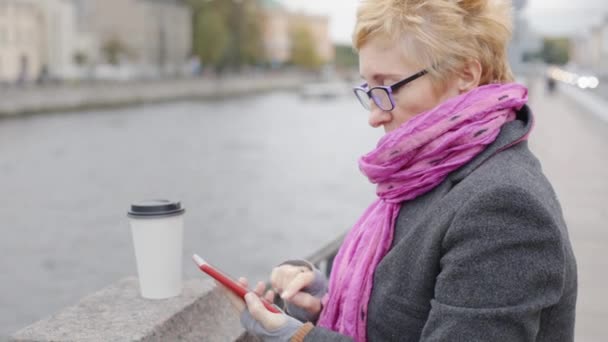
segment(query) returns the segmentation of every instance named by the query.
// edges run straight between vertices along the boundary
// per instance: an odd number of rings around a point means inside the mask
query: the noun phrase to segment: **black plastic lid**
[[[131,209],[128,213],[128,217],[138,218],[159,217],[163,217],[179,215],[185,212],[185,210],[179,201],[173,201],[162,199],[153,199],[151,200],[145,200],[131,205]]]

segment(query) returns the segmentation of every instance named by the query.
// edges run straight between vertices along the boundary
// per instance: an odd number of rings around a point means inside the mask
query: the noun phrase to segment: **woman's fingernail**
[[[289,293],[288,292],[284,292],[281,294],[281,298],[284,299],[288,298],[289,297]]]

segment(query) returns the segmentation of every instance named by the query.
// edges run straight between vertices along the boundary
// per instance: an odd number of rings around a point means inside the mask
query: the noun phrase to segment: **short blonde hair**
[[[512,4],[510,0],[362,0],[357,13],[357,21],[353,37],[353,45],[358,50],[372,38],[381,38],[392,44],[398,44],[404,48],[404,57],[423,68],[428,68],[435,85],[443,85],[448,78],[458,73],[467,61],[476,60],[481,64],[482,70],[480,85],[492,83],[504,83],[512,81],[513,77],[508,61],[507,47],[512,35]]]

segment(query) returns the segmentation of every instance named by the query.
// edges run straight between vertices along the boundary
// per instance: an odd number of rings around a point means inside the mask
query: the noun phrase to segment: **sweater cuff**
[[[311,323],[309,322],[302,325],[291,338],[289,342],[303,342],[305,337],[314,327],[315,326]]]
[[[288,260],[282,263],[277,266],[278,267],[285,265],[287,265],[305,267],[309,268],[309,270],[313,271],[315,270],[315,266],[313,264],[306,260],[302,259],[291,259],[293,260]]]

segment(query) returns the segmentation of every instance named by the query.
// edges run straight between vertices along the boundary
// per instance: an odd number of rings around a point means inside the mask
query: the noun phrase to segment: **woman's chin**
[[[395,130],[398,126],[392,125],[385,125],[383,126],[385,133],[389,133]]]

